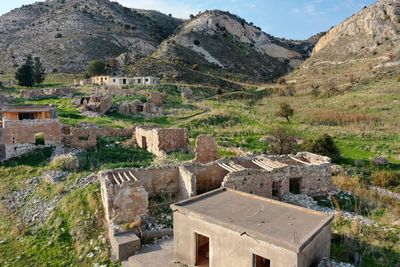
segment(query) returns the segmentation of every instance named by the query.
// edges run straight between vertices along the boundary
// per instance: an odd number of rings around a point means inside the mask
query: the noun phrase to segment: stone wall
[[[195,147],[196,154],[195,161],[197,162],[204,163],[208,163],[216,160],[219,158],[218,153],[218,148],[214,138],[212,136],[206,135],[201,135],[197,137],[196,142],[196,149]]]
[[[97,143],[97,137],[128,137],[134,134],[134,128],[127,128],[121,129],[117,128],[105,127],[100,128],[94,127],[78,128],[74,127],[64,126],[64,130],[63,143],[67,144],[75,148],[83,149],[87,149],[96,147]]]
[[[224,178],[229,172],[218,165],[218,162],[214,162],[205,165],[201,164],[193,164],[189,165],[189,164],[185,166],[187,170],[191,172],[196,178],[196,194],[203,193],[221,187],[221,183],[222,183]]]
[[[148,213],[148,194],[140,182],[126,182],[122,185],[115,184],[110,180],[108,178],[107,174],[102,174],[100,179],[101,187],[101,193],[107,221],[111,224],[120,224],[140,222],[142,217]]]
[[[138,146],[158,156],[165,156],[166,153],[174,151],[183,150],[187,150],[189,146],[188,133],[187,129],[168,129],[154,128],[140,127],[136,127],[135,134],[136,144],[137,142]]]
[[[196,196],[197,190],[197,183],[196,181],[197,177],[191,172],[183,165],[179,167],[179,185],[180,195],[182,199],[185,199],[190,198]]]
[[[76,89],[75,88],[71,88],[67,87],[69,88],[57,88],[43,89],[25,90],[21,90],[20,93],[20,97],[23,98],[32,98],[51,97],[70,96],[75,94],[76,93]]]
[[[55,119],[44,119],[42,120],[32,120],[10,121],[5,121],[4,124],[2,143],[7,145],[24,144],[35,144],[36,140],[35,135],[39,133],[44,133],[45,145],[57,145],[61,144],[62,140],[62,136],[61,131],[62,125]]]
[[[161,93],[159,92],[152,92],[147,94],[148,99],[148,103],[151,103],[157,106],[163,107],[163,98]]]

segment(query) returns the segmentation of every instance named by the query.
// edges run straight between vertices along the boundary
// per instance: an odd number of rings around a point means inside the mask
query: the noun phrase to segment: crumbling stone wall
[[[236,158],[235,162],[247,168],[247,170],[229,173],[224,179],[222,185],[225,187],[249,193],[253,193],[268,198],[273,187],[277,192],[277,197],[281,197],[290,191],[290,179],[300,179],[300,193],[312,196],[317,196],[324,195],[332,188],[331,169],[330,159],[309,153],[299,153],[294,158],[300,158],[307,157],[311,159],[314,164],[310,163],[306,164],[294,160],[289,156],[268,156],[265,158],[287,164],[287,166],[279,167],[269,170],[262,169],[254,164],[255,168],[251,168],[251,158]]]
[[[180,196],[183,200],[184,199],[190,198],[196,196],[197,192],[197,183],[196,181],[197,177],[191,172],[186,168],[187,167],[183,165],[179,167],[179,186]]]
[[[9,121],[4,121],[4,126],[2,142],[7,145],[24,144],[36,144],[35,135],[39,133],[44,133],[45,144],[50,145],[56,145],[61,144],[62,138],[61,131],[62,125],[55,119],[42,119],[40,120],[31,120]]]
[[[63,139],[63,143],[67,144],[75,148],[83,149],[87,149],[96,147],[97,143],[97,137],[128,137],[134,134],[134,128],[125,128],[121,129],[117,128],[105,127],[100,128],[94,127],[76,128],[74,127],[64,126],[63,133],[64,131]]]
[[[161,93],[159,92],[152,92],[147,94],[148,99],[148,103],[151,103],[157,106],[163,107],[163,98]]]
[[[70,96],[76,94],[76,89],[74,88],[51,88],[49,89],[45,89],[25,90],[21,90],[20,93],[20,97],[23,98],[28,98],[28,99],[32,98],[51,97]]]
[[[187,150],[189,146],[188,133],[187,129],[167,129],[144,127],[136,127],[135,135],[136,142],[140,148],[146,149],[150,152],[158,156],[165,156],[166,153],[179,150]]]
[[[196,149],[195,147],[196,154],[195,161],[197,162],[204,163],[208,163],[216,160],[219,158],[218,153],[218,148],[216,143],[214,137],[207,135],[201,135],[197,137],[196,142]]]
[[[221,183],[223,182],[224,178],[229,172],[218,165],[218,161],[203,165],[205,164],[191,164],[185,165],[186,169],[192,173],[196,178],[196,194],[198,194],[212,190],[221,187]]]
[[[118,225],[120,224],[140,222],[141,218],[148,213],[148,194],[140,182],[141,181],[136,181],[126,182],[121,185],[114,183],[108,176],[108,174],[100,174],[101,192],[106,218],[109,223]]]
[[[112,96],[110,95],[103,96],[97,95],[93,95],[89,97],[83,97],[75,99],[73,102],[75,105],[80,106],[82,111],[88,111],[97,113],[101,115],[105,114],[112,106]]]

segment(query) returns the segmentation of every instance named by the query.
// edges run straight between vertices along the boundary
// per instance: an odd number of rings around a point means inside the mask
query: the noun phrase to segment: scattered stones
[[[400,193],[396,193],[385,189],[380,187],[372,186],[369,188],[373,190],[380,196],[383,197],[387,197],[399,200],[400,202]]]
[[[56,184],[61,182],[64,181],[68,174],[68,173],[63,171],[57,170],[58,171],[51,170],[50,171],[46,171],[43,173],[43,177],[44,181],[45,181],[52,184]]]
[[[339,215],[345,219],[353,221],[357,221],[361,224],[371,226],[378,226],[378,223],[365,217],[351,212],[343,211],[338,211],[334,209],[326,207],[322,207],[318,205],[317,201],[313,200],[313,198],[306,195],[297,194],[299,195],[288,193],[283,196],[282,200],[285,202],[296,205],[311,209],[318,211],[332,214]]]
[[[379,156],[381,157],[375,157],[372,161],[373,164],[376,165],[381,166],[385,166],[389,164],[388,158],[387,160],[385,157]]]

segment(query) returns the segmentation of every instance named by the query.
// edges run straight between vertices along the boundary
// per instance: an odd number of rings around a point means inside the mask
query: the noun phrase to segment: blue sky
[[[221,9],[238,15],[260,27],[266,32],[274,36],[295,39],[305,39],[316,33],[327,30],[363,7],[372,4],[376,0],[189,0],[116,0],[124,6],[148,9],[154,9],[166,13],[170,13],[177,17],[184,18],[188,18],[190,14],[196,14],[207,9]],[[30,4],[38,0],[0,0],[0,14],[3,14],[24,4]]]

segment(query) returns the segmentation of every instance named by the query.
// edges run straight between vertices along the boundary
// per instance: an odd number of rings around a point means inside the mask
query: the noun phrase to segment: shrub
[[[400,173],[397,173],[389,171],[380,171],[378,172],[374,172],[371,176],[371,182],[373,185],[386,188],[387,187],[395,186],[399,186],[400,184]]]
[[[286,84],[286,79],[283,77],[281,77],[277,79],[277,83],[280,84]]]
[[[61,33],[57,33],[55,36],[55,38],[62,38],[63,37]]]
[[[196,46],[200,45],[200,41],[196,39],[196,41],[195,39],[193,43],[195,44],[193,45],[198,45]]]
[[[292,117],[294,114],[294,110],[288,103],[284,102],[280,103],[279,107],[276,113],[277,116],[281,117],[286,118],[289,123],[290,124],[291,124],[290,117]]]
[[[65,154],[67,155],[62,154],[64,155],[59,155],[54,157],[50,163],[50,168],[54,170],[74,171],[78,170],[79,166],[79,161],[77,156],[72,154]]]
[[[199,65],[198,64],[194,64],[192,67],[193,70],[199,71],[200,69]]]
[[[303,149],[307,151],[321,155],[330,157],[333,161],[338,161],[340,158],[340,152],[334,141],[334,140],[331,136],[327,134],[323,134],[323,135],[318,137],[314,139],[309,139],[305,141],[302,145],[302,149]]]
[[[95,60],[90,63],[88,67],[87,72],[90,76],[94,76],[101,75],[105,74],[106,70],[106,65],[103,61]]]
[[[276,154],[281,155],[294,153],[298,150],[297,140],[295,136],[295,134],[293,130],[289,128],[279,127],[275,127],[271,132],[272,141],[269,146],[269,152],[273,154]]]

